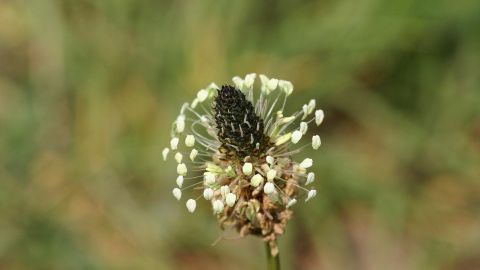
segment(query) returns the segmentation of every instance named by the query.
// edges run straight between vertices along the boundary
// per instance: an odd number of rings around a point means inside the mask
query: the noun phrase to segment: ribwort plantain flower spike
[[[278,255],[277,238],[284,232],[287,222],[292,216],[292,207],[301,199],[308,201],[314,198],[317,192],[311,185],[314,181],[315,173],[307,171],[314,165],[312,158],[306,158],[300,162],[293,158],[309,146],[316,150],[321,146],[320,137],[315,134],[306,135],[312,123],[319,125],[324,121],[324,111],[316,108],[316,102],[313,98],[299,110],[290,114],[286,108],[288,98],[295,89],[291,82],[261,75],[259,91],[254,91],[257,74],[251,73],[242,78],[236,75],[232,80],[234,85],[224,85],[220,87],[213,83],[200,90],[192,102],[183,104],[179,113],[172,125],[170,147],[162,150],[163,160],[168,160],[169,152],[173,152],[177,165],[177,186],[172,190],[173,196],[180,201],[184,192],[187,197],[186,206],[188,211],[194,213],[198,199],[203,198],[211,203],[213,214],[218,218],[221,228],[236,228],[241,236],[252,235],[260,236],[267,243],[273,256]],[[310,142],[300,143],[306,138],[312,138]]]

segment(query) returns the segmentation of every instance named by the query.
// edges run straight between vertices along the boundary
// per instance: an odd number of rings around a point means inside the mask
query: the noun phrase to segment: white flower
[[[302,168],[306,169],[312,166],[313,164],[313,160],[309,158],[304,159],[302,162],[301,162],[299,166]]]
[[[196,205],[196,201],[192,199],[188,199],[190,200],[187,200],[186,205],[187,208],[190,213],[193,213],[195,211]]]
[[[306,202],[312,198],[316,196],[316,190],[310,190],[308,193],[307,198],[305,199],[305,203]]]
[[[260,174],[256,174],[251,178],[250,182],[253,187],[257,187],[262,183],[263,183],[264,178],[263,180],[263,178]]]
[[[275,192],[275,187],[273,183],[269,182],[267,182],[264,186],[264,188],[263,189],[265,194],[271,194]]]
[[[182,193],[180,189],[178,188],[174,188],[172,191],[173,196],[178,200],[182,199],[181,198]]]
[[[300,125],[300,131],[304,136],[308,130],[308,124],[305,122],[301,122]]]
[[[204,189],[203,193],[203,197],[207,200],[211,200],[213,198],[214,194],[214,193],[213,189],[209,188],[205,188],[207,189]]]
[[[287,114],[289,104],[287,100],[294,90],[293,84],[289,81],[259,75],[259,93],[255,81],[257,74],[251,73],[244,76],[236,76],[232,78],[233,84],[219,87],[214,82],[197,92],[191,103],[183,103],[179,113],[172,123],[170,147],[163,149],[162,156],[165,161],[171,154],[177,164],[177,173],[176,184],[172,191],[173,196],[179,201],[187,190],[198,193],[187,200],[186,205],[189,212],[194,212],[196,208],[196,200],[202,196],[212,204],[213,211],[222,225],[228,224],[247,225],[256,231],[270,230],[261,222],[257,222],[260,215],[277,216],[300,200],[298,196],[302,190],[306,190],[305,202],[316,196],[316,190],[307,190],[306,186],[315,182],[315,174],[306,170],[313,166],[313,159],[296,160],[296,156],[302,154],[305,147],[302,141],[315,125],[320,125],[324,119],[323,110],[316,110],[316,100],[312,99],[295,111]],[[311,141],[312,149],[318,149],[321,144],[320,136],[314,135]],[[263,199],[266,195],[272,207],[266,206]],[[274,225],[284,227],[278,220],[273,220]],[[189,170],[193,170],[195,174],[191,176]]]
[[[307,178],[307,180],[305,184],[306,185],[310,184],[310,183],[314,182],[315,178],[315,174],[313,172],[309,172],[311,173],[308,173]]]
[[[315,121],[317,126],[318,126],[322,123],[324,118],[324,114],[323,110],[317,110],[315,113]]]
[[[251,175],[252,171],[253,171],[253,167],[252,163],[248,163],[248,162],[244,164],[242,170],[243,174],[247,175],[247,176]]]
[[[295,130],[292,135],[292,136],[291,140],[293,144],[295,144],[299,142],[302,137],[302,132],[298,130]]]
[[[317,135],[316,135],[312,137],[312,147],[315,151],[316,150],[320,147],[321,143],[320,137]]]
[[[278,85],[281,90],[284,91],[287,96],[289,96],[293,91],[293,85],[290,81],[280,80],[279,79]]]
[[[292,206],[297,203],[297,200],[295,199],[290,199],[287,204],[286,207],[286,208],[290,208]]]
[[[208,97],[208,91],[204,89],[200,89],[202,90],[199,90],[197,94],[197,98],[199,102],[204,102]]]
[[[176,150],[178,146],[179,140],[177,137],[175,137],[171,139],[170,144],[172,150]]]
[[[228,193],[226,196],[225,200],[227,205],[230,207],[233,207],[234,203],[235,205],[236,199],[236,195],[232,193]]]
[[[273,181],[277,174],[277,171],[273,169],[272,169],[268,171],[267,174],[267,180],[269,181]]]
[[[210,172],[205,172],[204,175],[205,184],[209,186],[210,185],[214,184],[216,180],[215,178],[215,174],[214,174]]]
[[[185,145],[188,147],[193,147],[195,143],[195,137],[192,135],[187,135],[185,141]]]
[[[183,163],[181,163],[177,165],[177,174],[185,176],[186,175],[188,171],[186,165]]]
[[[177,186],[181,188],[183,184],[184,180],[184,176],[180,175],[179,175],[176,180],[176,184],[179,185]]]
[[[177,133],[182,133],[184,131],[185,127],[185,117],[184,115],[180,115],[180,117],[179,115],[176,121],[176,129]]]
[[[181,153],[177,152],[175,155],[175,160],[178,162],[176,163],[181,163],[183,158],[183,155]]]
[[[190,160],[193,161],[194,161],[196,157],[198,154],[198,150],[194,149],[192,149],[190,155]]]
[[[212,204],[213,208],[213,212],[216,214],[218,214],[222,212],[224,208],[224,205],[222,201],[220,200],[214,200]]]
[[[166,161],[170,150],[169,148],[164,148],[162,152],[163,160]]]

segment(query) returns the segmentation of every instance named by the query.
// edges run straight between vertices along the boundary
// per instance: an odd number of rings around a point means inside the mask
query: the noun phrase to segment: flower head
[[[309,142],[299,146],[300,141],[310,136],[305,136],[311,123],[321,124],[325,115],[322,110],[315,111],[316,101],[312,99],[294,114],[286,114],[287,99],[292,93],[294,88],[291,82],[260,75],[261,86],[259,93],[254,93],[254,85],[256,74],[251,73],[243,79],[237,76],[233,78],[234,85],[226,85],[219,87],[213,83],[198,92],[193,101],[182,106],[179,114],[172,126],[170,148],[166,148],[161,152],[165,161],[171,151],[177,163],[177,185],[172,192],[175,198],[180,200],[183,192],[188,190],[199,191],[193,197],[186,200],[187,211],[194,213],[196,206],[196,201],[202,198],[210,202],[213,212],[217,217],[222,228],[235,227],[241,235],[257,235],[269,242],[273,253],[277,251],[276,238],[282,234],[288,221],[292,215],[291,207],[301,198],[308,201],[316,196],[317,191],[310,187],[315,175],[307,170],[313,166],[313,160],[309,157],[298,163],[293,157],[307,147],[318,149],[320,145],[320,137],[315,134]]]

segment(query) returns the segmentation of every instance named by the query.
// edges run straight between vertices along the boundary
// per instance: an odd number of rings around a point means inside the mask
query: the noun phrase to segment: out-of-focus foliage
[[[206,202],[199,203],[197,212],[191,214],[170,195],[176,177],[174,164],[161,162],[161,150],[169,141],[169,127],[182,103],[192,99],[197,90],[212,82],[227,83],[232,76],[255,72],[291,80],[296,88],[289,108],[292,112],[313,97],[326,113],[326,120],[319,130],[323,144],[318,152],[307,151],[298,158],[310,156],[315,159],[317,198],[309,203],[295,205],[295,216],[281,242],[282,262],[285,269],[480,269],[480,5],[478,1],[465,0],[261,1],[173,1],[124,0],[114,1],[70,0],[4,1],[0,3],[0,269],[262,269],[265,263],[262,245],[258,239],[225,240],[211,245],[221,234]]]

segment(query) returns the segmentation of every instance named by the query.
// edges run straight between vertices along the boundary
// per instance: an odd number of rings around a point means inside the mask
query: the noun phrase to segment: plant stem
[[[270,270],[280,270],[280,258],[278,253],[276,256],[274,256],[272,255],[270,246],[268,242],[266,242],[265,245],[266,249],[267,263],[267,269]]]

